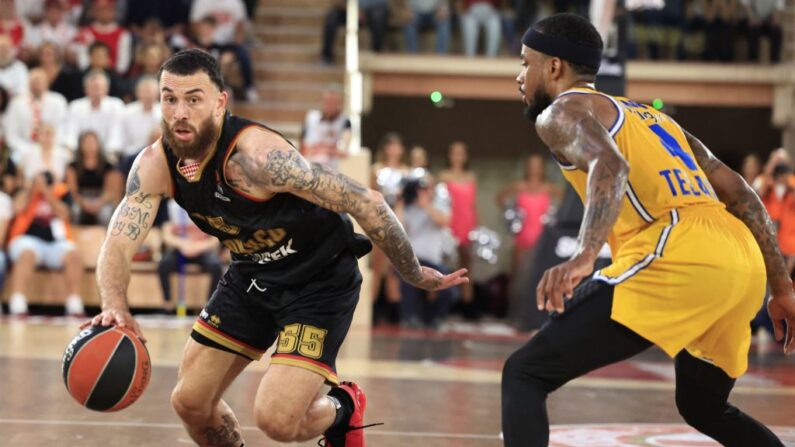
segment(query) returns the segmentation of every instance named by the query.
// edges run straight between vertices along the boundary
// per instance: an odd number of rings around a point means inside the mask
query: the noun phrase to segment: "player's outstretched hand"
[[[569,299],[572,297],[574,288],[579,284],[581,280],[591,274],[593,270],[594,260],[588,257],[576,256],[570,260],[549,269],[545,272],[537,287],[536,294],[537,304],[539,310],[556,311],[561,314],[564,310],[564,298]]]
[[[768,303],[768,312],[773,323],[776,340],[780,341],[784,340],[784,350],[785,354],[790,354],[795,351],[795,295],[791,290],[789,293],[779,294],[773,294]],[[787,322],[785,327],[783,321]]]
[[[438,271],[429,267],[421,266],[421,277],[418,281],[414,282],[414,285],[425,290],[434,291],[445,289],[469,282],[469,278],[465,276],[467,272],[467,269],[460,269],[450,274],[445,275]]]
[[[115,325],[119,327],[126,327],[132,330],[142,342],[146,343],[147,340],[144,337],[138,324],[132,316],[129,310],[110,308],[105,310],[91,319],[81,324],[80,329],[83,329],[89,326],[102,326]]]

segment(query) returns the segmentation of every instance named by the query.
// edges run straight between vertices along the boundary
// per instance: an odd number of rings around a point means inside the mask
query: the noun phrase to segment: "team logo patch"
[[[554,447],[645,447],[649,446],[658,447],[719,447],[718,443],[684,424],[594,424],[592,425],[558,425],[552,427],[549,446]],[[795,427],[771,427],[785,445],[795,445]]]

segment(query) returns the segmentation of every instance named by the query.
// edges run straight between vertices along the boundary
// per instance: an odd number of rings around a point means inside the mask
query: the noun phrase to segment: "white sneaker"
[[[81,316],[85,314],[84,309],[83,303],[80,297],[75,295],[70,295],[66,300],[65,307],[67,316]]]
[[[28,313],[28,307],[26,299],[22,294],[16,294],[12,295],[9,301],[9,313],[12,315],[24,315]]]

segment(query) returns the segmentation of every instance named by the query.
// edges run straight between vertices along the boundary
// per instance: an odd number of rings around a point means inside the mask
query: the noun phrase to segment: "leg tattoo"
[[[229,415],[222,415],[223,423],[220,427],[209,427],[205,429],[205,434],[208,447],[241,447],[242,443],[242,437],[236,425],[236,422],[233,416]]]

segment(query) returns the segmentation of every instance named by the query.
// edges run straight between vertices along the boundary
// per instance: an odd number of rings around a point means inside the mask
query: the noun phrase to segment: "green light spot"
[[[652,101],[652,105],[655,109],[660,110],[664,107],[664,103],[662,99],[658,98],[657,98]]]
[[[437,91],[433,91],[430,95],[430,98],[432,102],[437,103],[441,102],[443,98],[443,96],[441,92]]]

